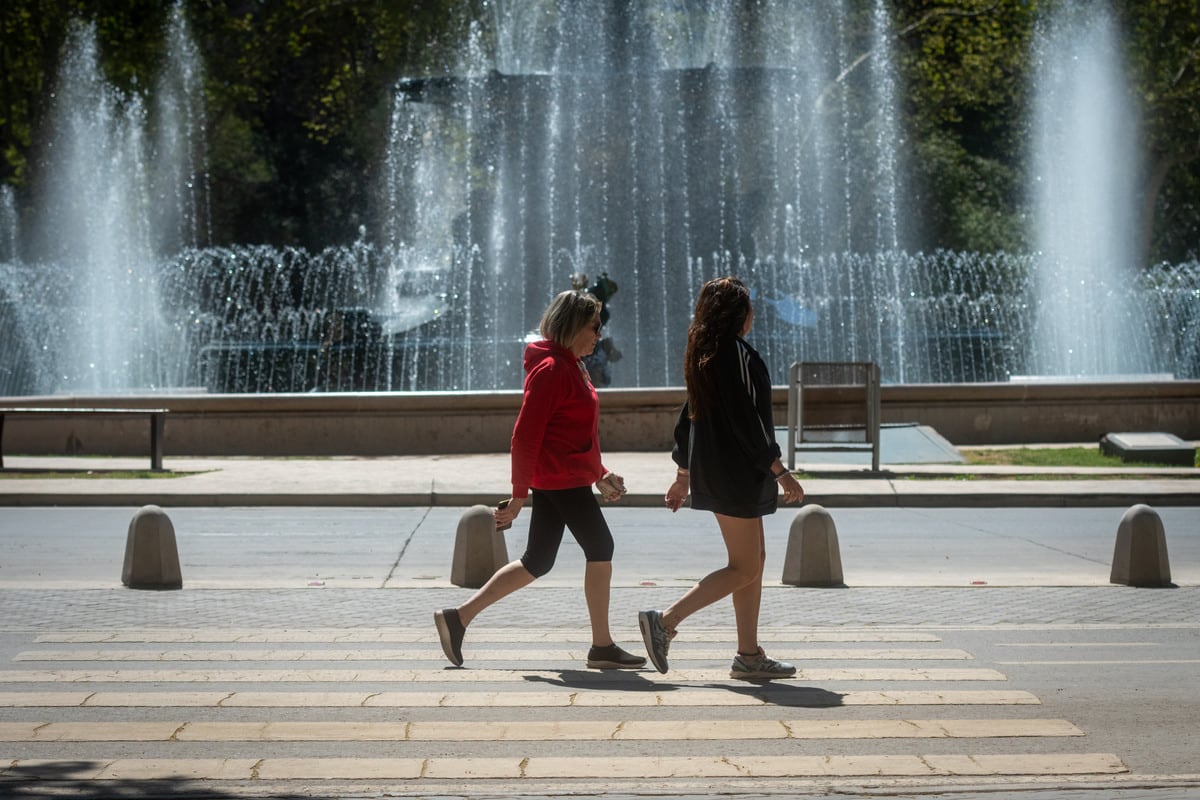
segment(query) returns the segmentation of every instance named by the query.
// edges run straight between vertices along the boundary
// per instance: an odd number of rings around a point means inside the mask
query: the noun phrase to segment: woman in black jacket
[[[675,512],[691,492],[691,508],[714,513],[728,552],[728,564],[706,576],[666,610],[639,612],[639,623],[651,662],[659,672],[667,672],[667,651],[679,623],[697,611],[732,594],[738,641],[730,677],[756,680],[794,676],[795,666],[768,657],[757,641],[765,547],[762,516],[776,511],[780,487],[788,504],[802,501],[804,493],[798,482],[780,462],[781,451],[775,438],[771,402],[771,381],[764,361],[744,339],[751,328],[754,314],[747,287],[737,278],[725,277],[707,282],[701,291],[689,330],[684,365],[687,400],[675,428],[673,458],[678,467],[675,481],[668,490],[664,502]]]

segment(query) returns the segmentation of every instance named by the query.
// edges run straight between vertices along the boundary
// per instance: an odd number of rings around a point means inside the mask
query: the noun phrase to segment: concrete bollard
[[[1138,587],[1165,587],[1172,586],[1164,527],[1158,514],[1150,506],[1139,504],[1131,507],[1125,512],[1119,524],[1110,578],[1110,582]]]
[[[809,505],[800,509],[791,525],[783,569],[782,582],[788,585],[810,587],[822,587],[845,586],[844,582],[836,527],[830,514],[820,505]]]
[[[466,511],[460,519],[456,533],[451,572],[451,581],[454,585],[467,588],[480,588],[501,567],[509,562],[503,531],[496,531],[492,508],[484,505],[475,505]]]
[[[175,534],[172,523],[163,510],[155,505],[146,505],[136,512],[129,526],[122,573],[122,583],[130,588],[139,589],[181,589],[183,584]]]

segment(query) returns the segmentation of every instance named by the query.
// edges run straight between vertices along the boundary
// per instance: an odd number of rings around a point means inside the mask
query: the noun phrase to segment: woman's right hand
[[[495,509],[493,513],[496,526],[498,530],[509,526],[517,516],[525,503],[525,498],[510,498],[504,507]]]
[[[677,475],[675,481],[668,489],[665,496],[665,505],[673,512],[681,508],[689,493],[689,480],[687,476],[681,475]]]

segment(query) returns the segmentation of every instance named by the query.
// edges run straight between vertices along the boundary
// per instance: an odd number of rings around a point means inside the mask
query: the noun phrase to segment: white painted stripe
[[[229,629],[189,630],[151,628],[119,631],[72,631],[43,633],[34,638],[37,643],[81,644],[92,643],[345,643],[439,643],[431,624],[429,629],[315,629],[293,630]],[[936,634],[912,631],[839,629],[835,630],[817,630],[810,628],[760,628],[760,642],[940,642]],[[533,630],[506,628],[493,629],[482,625],[472,628],[472,641],[483,643],[505,643],[558,642],[591,644],[591,632],[572,629],[539,629]],[[734,642],[735,638],[729,629],[688,629],[684,638],[689,642]],[[640,630],[632,629],[614,629],[613,634],[619,641],[641,641]]]
[[[549,671],[495,669],[462,669],[418,670],[410,669],[360,670],[316,669],[277,670],[246,669],[236,670],[173,669],[159,670],[42,670],[38,671],[0,670],[0,683],[38,683],[83,682],[128,683],[160,682],[164,683],[279,682],[409,683],[414,682],[478,683],[540,680],[569,686],[612,683],[661,683],[730,681],[728,670],[673,670],[665,676],[648,671],[589,670]],[[800,680],[824,683],[845,681],[1005,681],[1005,674],[989,669],[860,668],[856,669],[801,669],[789,682]]]
[[[1200,659],[1173,659],[1151,660],[1098,660],[1054,660],[1032,661],[1002,661],[996,663],[1004,665],[1026,666],[1043,665],[1068,666],[1134,665],[1167,665],[1190,664],[1200,664]]]
[[[1157,647],[1161,644],[1157,642],[998,642],[993,645],[999,648],[1009,647],[1016,648],[1052,648],[1123,647]]]
[[[871,776],[876,777],[1032,776],[1110,775],[1129,771],[1118,757],[1111,753],[1032,753],[999,755],[979,754],[949,754],[840,756],[596,757],[418,758],[117,759],[106,761],[78,761],[66,766],[61,760],[0,758],[0,778],[19,774],[23,779],[62,780],[161,780],[168,779],[265,781],[496,779],[527,780],[590,778],[645,780],[646,776],[669,778],[725,778],[732,779]]]
[[[1200,629],[1200,623],[1173,622],[1163,623],[989,623],[967,624],[943,624],[899,625],[889,628],[893,630],[916,630],[934,633],[950,631],[1082,631],[1130,631],[1143,632],[1147,630],[1189,630]]]
[[[386,722],[365,722],[326,720],[302,721],[264,721],[44,722],[0,722],[0,742],[322,742],[401,741],[497,742],[508,741],[668,741],[801,739],[970,738],[1055,737],[1084,736],[1083,732],[1064,719],[818,720],[721,720],[686,720],[432,721],[399,720]]]
[[[834,693],[819,689],[749,685],[715,687],[709,690],[679,689],[667,692],[580,690],[549,692],[321,692],[152,692],[0,692],[0,707],[17,708],[54,707],[103,707],[160,708],[182,707],[343,708],[372,707],[420,708],[439,707],[645,707],[776,706],[812,708],[843,706],[1036,705],[1041,701],[1030,692],[1015,690],[856,691]]]
[[[98,662],[121,661],[195,662],[288,661],[325,662],[368,661],[442,661],[446,658],[440,649],[337,649],[304,650],[300,649],[240,650],[199,649],[179,650],[37,650],[18,653],[13,661]],[[772,655],[785,660],[806,661],[829,660],[972,660],[971,654],[959,649],[879,648],[791,648],[772,649]],[[588,649],[568,650],[515,648],[470,650],[467,654],[473,661],[534,661],[542,664],[559,661],[587,661]],[[733,647],[725,650],[708,650],[682,647],[671,650],[671,660],[732,660]]]

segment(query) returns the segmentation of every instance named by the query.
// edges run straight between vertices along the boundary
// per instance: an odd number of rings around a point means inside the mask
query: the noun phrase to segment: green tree
[[[379,160],[384,145],[393,84],[400,75],[440,52],[439,44],[452,18],[450,0],[347,2],[343,0],[280,0],[267,4],[251,2],[198,2],[192,7],[194,30],[205,56],[209,77],[210,127],[210,171],[213,189],[214,225],[225,241],[261,241],[314,247],[353,239],[361,225],[368,225]]]
[[[944,248],[978,251],[1020,250],[1026,247],[1023,219],[1023,112],[1026,102],[1029,45],[1038,5],[1024,0],[898,0],[895,11],[898,34],[898,58],[908,86],[907,110],[915,141],[913,171],[919,189],[915,199],[928,226],[924,238]]]
[[[1121,10],[1129,37],[1129,55],[1144,116],[1144,138],[1147,150],[1146,181],[1142,199],[1142,228],[1148,261],[1175,261],[1200,257],[1200,3],[1195,0],[1121,0]]]
[[[183,7],[205,65],[210,175],[215,243],[258,242],[315,246],[352,239],[369,211],[375,173],[386,132],[393,83],[404,73],[436,68],[437,60],[459,38],[450,27],[458,17],[455,0],[273,0],[188,0]],[[20,188],[27,186],[70,23],[74,20],[95,24],[105,78],[127,93],[149,91],[165,57],[164,26],[174,3],[163,0],[109,0],[105,3],[8,0],[0,6],[0,180]]]
[[[14,0],[0,5],[0,182],[23,188],[28,180],[28,159],[36,129],[44,112],[44,99],[51,89],[70,11],[70,4],[49,2],[21,2]]]

